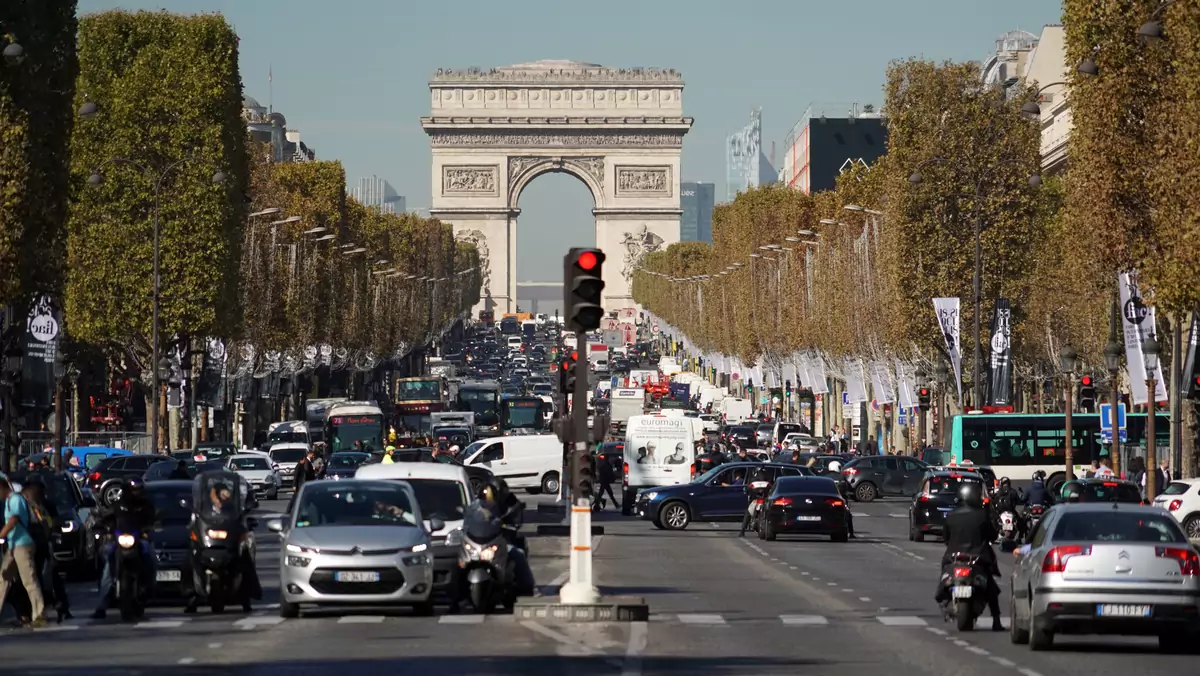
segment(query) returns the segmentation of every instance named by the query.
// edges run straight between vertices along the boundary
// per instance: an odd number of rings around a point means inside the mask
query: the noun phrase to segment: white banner
[[[847,385],[847,400],[851,405],[864,403],[869,401],[866,385],[866,378],[863,361],[860,359],[849,360],[848,358],[845,362],[845,366]]]
[[[895,360],[898,387],[899,391],[898,396],[899,404],[902,409],[911,409],[917,405],[914,382],[914,375],[910,367],[906,366],[899,358]]]
[[[1141,405],[1148,403],[1145,366],[1142,346],[1146,339],[1154,337],[1157,341],[1155,308],[1144,305],[1139,288],[1136,273],[1120,273],[1118,280],[1120,294],[1123,336],[1126,349],[1127,371],[1130,381],[1132,404]],[[1160,361],[1154,376],[1156,380],[1155,397],[1156,402],[1166,401],[1168,398]]]
[[[933,302],[939,325],[943,335],[946,347],[950,357],[955,379],[959,405],[962,406],[962,382],[960,342],[960,298],[933,298]]]
[[[828,394],[829,392],[825,361],[822,357],[818,356],[809,357],[808,366],[808,371],[812,379],[812,383],[810,386],[814,394]]]
[[[870,362],[871,378],[875,393],[874,399],[879,405],[890,404],[894,402],[894,383],[891,372],[886,363],[877,361]]]

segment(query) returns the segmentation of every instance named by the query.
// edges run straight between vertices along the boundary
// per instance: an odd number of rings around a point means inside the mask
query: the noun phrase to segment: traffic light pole
[[[567,605],[586,605],[598,603],[599,593],[593,581],[592,568],[591,511],[590,496],[576,486],[571,486],[569,580],[560,590],[560,601]],[[589,451],[590,431],[587,424],[587,400],[589,363],[582,352],[574,364],[576,383],[572,398],[572,424],[574,450],[569,460],[571,479],[579,474],[575,471],[576,464],[586,461]],[[586,332],[576,331],[576,346],[586,346]]]

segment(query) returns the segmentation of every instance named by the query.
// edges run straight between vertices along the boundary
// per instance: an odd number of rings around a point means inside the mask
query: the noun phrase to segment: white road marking
[[[835,582],[829,582],[828,581],[827,586],[836,586],[839,584]]]
[[[61,625],[53,625],[41,627],[33,629],[33,632],[38,633],[44,633],[79,630],[82,625],[68,624]]]
[[[244,629],[250,630],[260,626],[272,626],[277,625],[285,621],[283,617],[256,616],[252,616],[234,622],[234,626]]]
[[[892,518],[907,518],[908,515],[903,513],[889,513],[888,516]]]
[[[877,621],[886,626],[895,627],[927,627],[926,620],[916,616],[890,616],[882,615],[876,617]]]
[[[526,621],[521,624],[530,630],[554,640],[570,650],[569,654],[581,654],[587,656],[593,656],[603,654],[596,650],[565,634],[550,629],[534,621]]]
[[[221,648],[223,644],[218,642],[214,643],[209,643],[208,646],[209,649],[217,649]]]
[[[370,624],[381,623],[384,621],[385,617],[381,615],[367,616],[348,615],[348,616],[339,617],[338,624]]]
[[[859,597],[859,601],[864,602],[869,602],[871,601],[870,597],[868,597],[862,596],[864,597]]]
[[[714,522],[709,522],[709,525],[714,528],[719,528],[719,527],[718,523]]]
[[[970,646],[966,648],[968,651],[978,655],[985,656],[990,655],[989,651],[975,646]]]
[[[810,574],[809,572],[805,571],[801,571],[801,575],[805,576],[809,576]]]
[[[1002,666],[1011,668],[1016,666],[1016,663],[1008,659],[1002,657],[996,656],[991,656],[989,659],[998,664]]]
[[[789,569],[792,570],[797,570],[799,569],[795,566],[789,565]]]
[[[720,614],[678,614],[679,621],[685,624],[706,625],[722,625],[727,624]]]
[[[462,625],[473,624],[482,624],[485,620],[486,616],[481,614],[468,614],[466,615],[444,615],[439,618],[439,624],[458,624]]]
[[[829,624],[828,620],[824,616],[814,615],[781,615],[780,618],[783,624],[790,626],[820,626]]]
[[[966,647],[971,645],[970,643],[964,640],[959,639],[955,639],[951,638],[952,642],[956,645],[960,647]]]
[[[196,662],[196,658],[190,657],[185,657],[178,660],[178,664],[186,665],[192,664]]]
[[[947,631],[938,628],[932,627],[926,627],[927,631],[936,635],[947,636]]]
[[[1018,672],[1026,676],[1043,676],[1038,672],[1028,668],[1018,668]]]
[[[177,628],[183,626],[184,622],[183,620],[157,620],[153,621],[142,621],[135,625],[135,628],[150,629],[173,628]]]
[[[843,588],[841,591],[845,593],[854,593],[854,591],[853,589]]]
[[[629,631],[630,635],[622,668],[622,676],[642,676],[642,662],[641,655],[647,646],[648,640],[648,625],[644,622],[635,622],[630,625]]]

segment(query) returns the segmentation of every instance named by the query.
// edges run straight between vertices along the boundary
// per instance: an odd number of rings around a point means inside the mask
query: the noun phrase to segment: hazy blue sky
[[[1016,27],[1038,33],[1043,25],[1060,21],[1061,5],[1047,0],[737,0],[537,0],[424,2],[391,0],[80,0],[80,13],[111,9],[165,9],[179,13],[221,12],[241,36],[241,68],[246,93],[281,112],[321,159],[341,159],[351,182],[371,173],[386,178],[416,208],[430,205],[430,148],[417,118],[429,113],[428,78],[438,67],[500,66],[545,59],[568,59],[621,67],[653,66],[679,69],[685,77],[684,110],[696,121],[684,144],[682,179],[715,182],[718,197],[724,194],[724,136],[745,124],[752,108],[763,107],[764,148],[775,140],[780,157],[785,136],[811,102],[848,101],[881,104],[884,69],[889,61],[914,56],[940,60],[982,59],[993,51],[995,38]],[[522,213],[518,239],[518,269],[520,280],[560,280],[559,255],[568,247],[594,244],[591,196],[582,184],[566,175],[550,174],[536,179],[520,198]],[[268,93],[268,69],[273,69],[273,98]]]

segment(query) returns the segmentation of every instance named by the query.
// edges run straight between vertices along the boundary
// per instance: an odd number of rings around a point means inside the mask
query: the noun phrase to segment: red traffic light
[[[599,265],[600,261],[595,252],[591,251],[584,251],[577,257],[577,265],[582,269],[586,271],[590,271],[595,269]]]
[[[931,391],[927,388],[919,388],[918,393],[919,396],[922,397],[929,396],[930,392]]]
[[[1093,380],[1091,376],[1083,376],[1081,379],[1082,386],[1087,387],[1091,387],[1093,384]]]
[[[578,360],[578,352],[573,350],[570,354],[569,359],[573,362]]]

